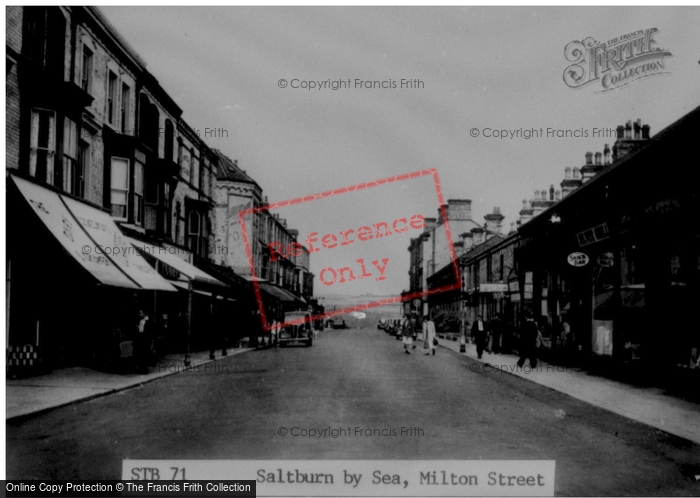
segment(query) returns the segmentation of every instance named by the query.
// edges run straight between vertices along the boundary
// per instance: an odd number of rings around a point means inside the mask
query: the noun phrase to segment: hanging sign
[[[575,252],[570,254],[567,258],[567,262],[572,266],[577,267],[583,267],[589,263],[589,257],[585,253],[579,252]]]
[[[612,252],[606,252],[602,253],[598,256],[597,261],[598,265],[602,267],[612,267],[614,264],[614,256]]]

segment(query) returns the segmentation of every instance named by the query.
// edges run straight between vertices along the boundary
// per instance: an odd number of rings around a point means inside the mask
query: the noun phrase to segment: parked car
[[[305,311],[296,311],[285,313],[283,323],[287,324],[282,327],[278,334],[276,346],[283,346],[291,342],[303,343],[308,347],[312,346],[314,334],[312,327],[311,315]],[[289,325],[288,322],[296,321],[304,318],[306,321]]]

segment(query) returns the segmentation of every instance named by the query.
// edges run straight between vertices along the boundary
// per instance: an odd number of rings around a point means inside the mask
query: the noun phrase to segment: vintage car
[[[285,314],[282,327],[280,328],[276,342],[277,347],[286,345],[288,343],[303,343],[308,347],[312,346],[314,335],[310,313],[304,311],[286,312]],[[291,324],[288,322],[296,322]],[[301,322],[302,319],[306,321]]]

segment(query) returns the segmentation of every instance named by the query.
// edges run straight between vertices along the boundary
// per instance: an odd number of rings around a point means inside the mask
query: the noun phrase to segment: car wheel
[[[308,347],[311,347],[313,343],[311,338],[309,338],[306,343],[307,348]]]

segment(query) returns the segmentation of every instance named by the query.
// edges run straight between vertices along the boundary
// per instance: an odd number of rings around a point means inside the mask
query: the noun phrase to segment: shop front
[[[177,290],[164,279],[138,254],[112,249],[127,247],[128,243],[108,213],[98,208],[10,173],[8,177],[8,207],[14,215],[8,218],[7,251],[7,368],[11,375],[32,374],[44,370],[77,365],[102,366],[122,356],[120,349],[121,338],[132,334],[137,326],[139,309],[154,317],[156,310],[155,292],[173,293]]]

